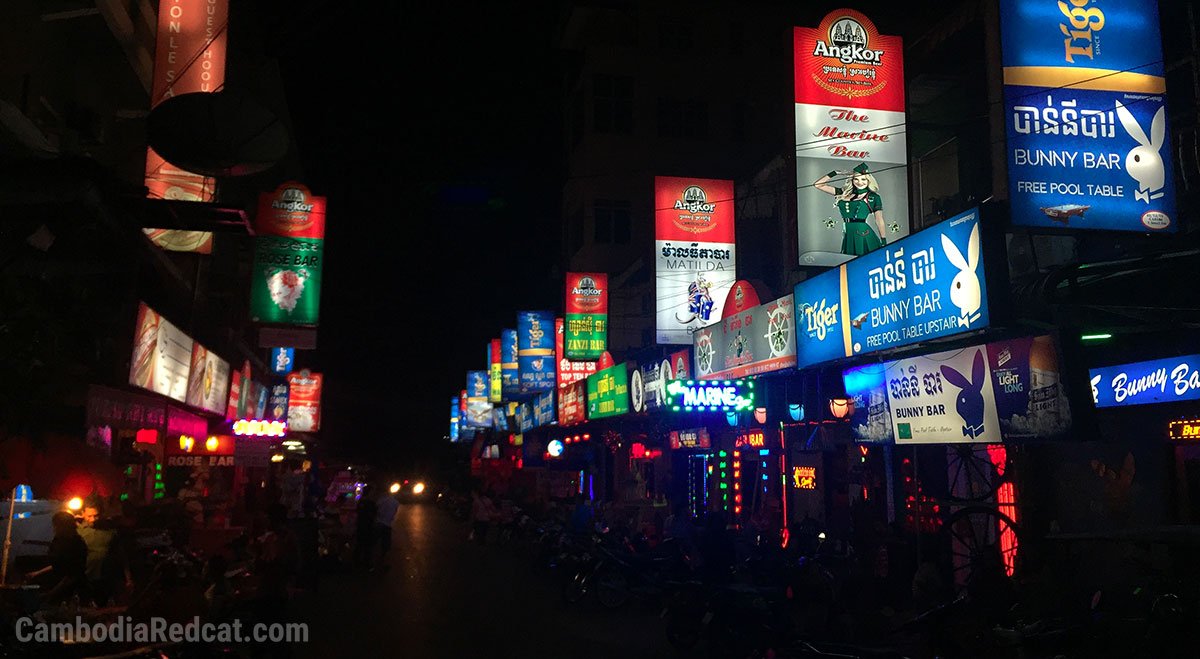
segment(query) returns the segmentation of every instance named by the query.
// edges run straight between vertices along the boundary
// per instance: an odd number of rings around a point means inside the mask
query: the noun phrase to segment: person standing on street
[[[369,485],[363,487],[360,498],[356,506],[355,566],[372,569],[372,553],[374,545],[374,533],[378,512],[378,508],[373,496],[373,488]]]
[[[385,569],[388,567],[388,555],[391,550],[393,525],[400,505],[395,494],[385,493],[380,498],[377,505],[376,525],[374,531],[377,537],[381,550],[380,566]]]
[[[485,545],[491,519],[493,507],[491,499],[479,489],[475,489],[472,494],[473,500],[471,512],[472,528],[472,538],[481,545]]]

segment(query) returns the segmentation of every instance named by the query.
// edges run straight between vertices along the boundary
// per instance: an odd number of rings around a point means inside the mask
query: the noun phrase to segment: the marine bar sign
[[[566,324],[565,355],[567,359],[588,361],[598,359],[607,348],[608,281],[606,273],[567,273],[565,317]]]
[[[902,39],[881,34],[866,15],[851,9],[837,9],[826,15],[816,29],[799,27],[794,30],[795,146],[796,157],[799,260],[803,266],[832,266],[880,247],[883,240],[891,242],[908,234],[908,186]]]

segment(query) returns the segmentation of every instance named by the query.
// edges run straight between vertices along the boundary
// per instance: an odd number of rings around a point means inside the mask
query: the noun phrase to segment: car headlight
[[[418,495],[424,492],[426,485],[422,482],[418,482],[413,485],[413,494]]]

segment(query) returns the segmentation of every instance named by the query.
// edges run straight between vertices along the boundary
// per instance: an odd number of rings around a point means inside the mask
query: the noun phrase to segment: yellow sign
[[[794,466],[792,472],[793,487],[799,489],[816,490],[816,467]]]

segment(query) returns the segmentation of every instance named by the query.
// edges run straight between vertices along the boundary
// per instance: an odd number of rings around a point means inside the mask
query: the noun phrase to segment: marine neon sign
[[[754,382],[746,380],[703,381],[685,380],[672,380],[667,387],[669,404],[674,411],[739,411],[752,408],[754,404]]]

